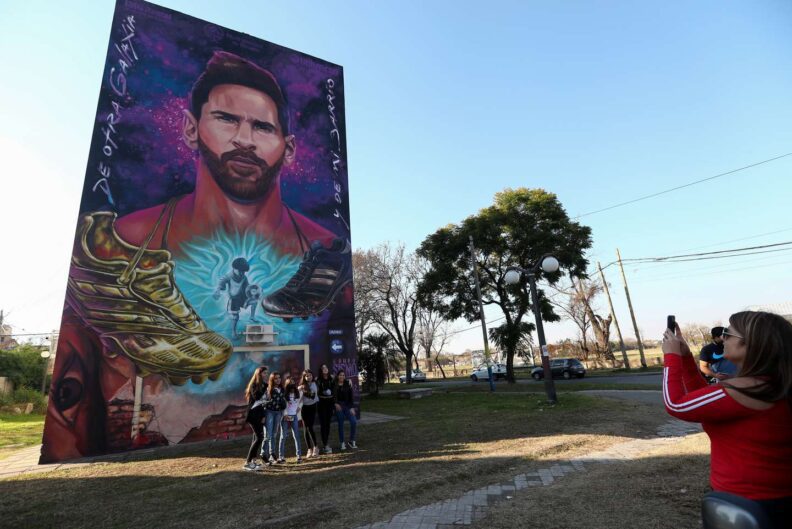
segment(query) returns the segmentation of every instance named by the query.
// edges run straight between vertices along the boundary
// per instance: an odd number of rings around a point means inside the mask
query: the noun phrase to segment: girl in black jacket
[[[335,407],[339,433],[339,437],[341,450],[346,450],[348,445],[349,448],[357,448],[356,441],[356,428],[357,420],[353,400],[353,388],[350,381],[346,379],[346,375],[344,370],[339,370],[336,374],[336,402]],[[345,443],[344,430],[344,422],[345,418],[350,423],[350,431],[349,444]]]
[[[245,393],[245,397],[247,401],[248,409],[246,417],[246,421],[251,427],[253,431],[253,440],[248,453],[245,465],[244,464],[243,469],[249,471],[256,471],[261,469],[261,466],[255,463],[254,459],[259,452],[263,441],[263,420],[265,415],[263,398],[267,389],[266,382],[267,366],[260,366],[254,371],[253,375],[248,384]]]
[[[335,386],[334,381],[326,364],[322,364],[319,373],[316,383],[318,390],[318,412],[323,449],[323,453],[332,453],[332,449],[329,445],[329,439],[330,425],[332,417],[335,412]]]

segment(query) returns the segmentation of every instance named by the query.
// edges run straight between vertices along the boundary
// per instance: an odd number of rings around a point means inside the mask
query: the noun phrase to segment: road
[[[647,389],[660,389],[662,380],[662,373],[657,373],[622,375],[596,376],[588,376],[581,379],[566,380],[558,378],[554,379],[557,387],[562,388],[567,385],[572,385],[584,382],[592,384],[637,384],[646,385]],[[479,384],[486,385],[486,380],[475,382],[468,380],[450,380],[446,381],[440,380],[433,380],[421,384],[426,386],[443,387],[454,387]],[[542,386],[545,382],[531,379],[518,379],[516,383],[520,384]],[[506,384],[506,381],[497,381],[496,385]]]

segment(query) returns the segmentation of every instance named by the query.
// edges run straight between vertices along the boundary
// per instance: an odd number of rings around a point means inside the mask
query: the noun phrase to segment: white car
[[[426,375],[424,372],[417,370],[413,370],[411,374],[411,380],[413,383],[420,382],[426,382]],[[399,383],[406,383],[406,374],[399,376]]]
[[[488,380],[489,376],[488,373],[487,364],[482,364],[471,373],[470,378],[475,382],[479,380]],[[495,380],[501,379],[506,377],[507,369],[504,364],[492,364],[492,375]]]

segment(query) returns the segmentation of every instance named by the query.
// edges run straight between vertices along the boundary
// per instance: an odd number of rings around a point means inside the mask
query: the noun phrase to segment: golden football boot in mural
[[[219,377],[232,353],[232,344],[220,335],[209,330],[178,289],[173,276],[174,265],[169,251],[146,249],[161,221],[162,215],[150,235],[139,248],[122,241],[114,228],[116,213],[96,212],[81,217],[78,227],[67,290],[68,303],[90,327],[97,331],[108,354],[123,354],[135,363],[142,377],[152,373],[161,375],[174,384],[183,385],[189,378],[195,383],[202,383],[208,378],[214,381]],[[170,206],[162,209],[164,215]]]

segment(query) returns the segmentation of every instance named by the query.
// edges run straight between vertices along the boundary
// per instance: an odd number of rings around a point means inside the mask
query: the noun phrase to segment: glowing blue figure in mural
[[[182,245],[180,255],[176,260],[175,279],[180,289],[190,303],[210,328],[232,340],[236,344],[240,344],[243,337],[237,329],[241,311],[248,310],[250,321],[272,324],[277,327],[280,344],[306,343],[310,332],[312,319],[302,324],[286,324],[279,319],[263,314],[256,315],[255,309],[261,297],[277,291],[285,285],[298,269],[301,261],[300,257],[281,253],[269,242],[252,233],[229,233],[218,231],[210,238],[198,237]]]

